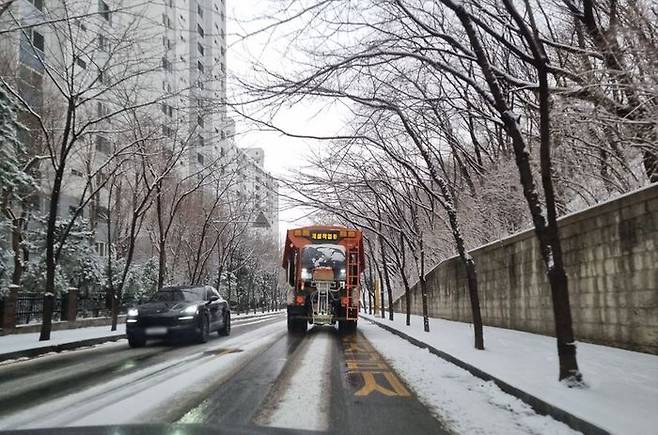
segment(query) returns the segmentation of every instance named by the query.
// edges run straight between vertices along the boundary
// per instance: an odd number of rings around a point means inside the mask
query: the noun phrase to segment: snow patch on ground
[[[570,388],[557,381],[558,367],[556,343],[553,337],[494,327],[484,326],[485,351],[479,351],[473,348],[473,330],[471,324],[434,318],[430,319],[431,333],[424,332],[422,316],[412,315],[411,326],[405,326],[405,315],[395,313],[395,321],[364,315],[392,327],[476,367],[515,387],[613,433],[626,434],[654,433],[658,424],[656,405],[658,398],[658,356],[586,343],[578,343],[578,360],[587,388]],[[417,347],[411,345],[415,354],[421,353]],[[369,331],[376,326],[365,325],[365,329]]]
[[[0,336],[0,354],[63,344],[101,337],[120,335],[125,334],[125,324],[117,324],[117,331],[110,331],[110,325],[105,326],[89,327],[65,330],[51,331],[51,340],[45,341],[39,341],[39,333],[14,334],[10,335]]]
[[[294,375],[290,378],[284,393],[267,423],[268,426],[307,430],[325,431],[329,429],[329,394],[327,388],[327,381],[330,377],[331,364],[330,360],[331,350],[331,337],[327,334],[316,334],[306,339],[310,340],[304,351],[301,362],[291,362],[296,365]]]
[[[472,375],[468,372],[430,353],[425,349],[421,349],[394,335],[374,325],[363,323],[359,328],[376,349],[387,359],[389,363],[411,388],[415,391],[419,398],[441,421],[445,422],[449,429],[457,433],[474,434],[504,434],[508,435],[537,434],[576,434],[569,427],[548,417],[536,414],[529,406],[518,399],[501,391],[493,382],[486,382]]]

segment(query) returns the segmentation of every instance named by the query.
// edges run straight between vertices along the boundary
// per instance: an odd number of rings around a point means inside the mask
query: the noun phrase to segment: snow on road
[[[98,338],[125,334],[125,324],[117,324],[117,331],[110,331],[110,326],[87,327],[74,329],[51,331],[51,340],[47,341],[39,341],[39,333],[30,333],[12,334],[0,336],[0,355],[25,350],[78,342],[79,341]],[[257,320],[264,322],[276,317],[282,315],[282,311],[251,314],[232,315],[232,326],[239,326],[247,324],[252,324]]]
[[[587,343],[578,343],[578,362],[588,387],[583,389],[570,388],[557,381],[558,365],[555,338],[514,330],[484,326],[485,352],[473,349],[473,331],[470,324],[434,318],[430,319],[431,333],[423,332],[422,316],[412,316],[410,327],[405,326],[405,315],[396,314],[393,322],[376,317],[377,322],[382,322],[476,367],[500,379],[505,382],[613,433],[624,434],[636,434],[655,433],[658,422],[657,402],[658,398],[658,356]],[[373,317],[365,314],[364,318]]]
[[[330,387],[329,383],[331,366],[331,341],[334,337],[325,333],[311,333],[306,338],[306,342],[297,350],[301,354],[301,361],[292,361],[288,364],[295,369],[287,372],[287,376],[280,388],[282,392],[273,410],[267,410],[265,415],[261,416],[257,421],[261,424],[269,426],[305,430],[327,431],[329,427]]]
[[[455,433],[472,434],[503,434],[507,435],[540,434],[577,434],[567,426],[548,417],[536,414],[528,405],[516,398],[503,392],[492,382],[483,381],[464,370],[430,353],[425,349],[421,349],[377,326],[364,322],[360,322],[359,329],[402,378],[416,393],[419,399],[442,421]]]
[[[192,353],[176,358],[115,378],[110,381],[25,410],[0,420],[0,428],[24,428],[164,422],[170,413],[174,414],[207,393],[208,389],[228,378],[242,367],[246,361],[258,354],[260,350],[285,334],[285,329],[282,321],[274,323],[226,340],[213,341]]]

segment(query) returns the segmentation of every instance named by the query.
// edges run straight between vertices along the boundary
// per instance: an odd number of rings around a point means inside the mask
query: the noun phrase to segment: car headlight
[[[345,280],[346,276],[346,269],[342,268],[344,269],[340,269],[339,274],[339,279],[337,279],[341,281]]]
[[[301,271],[301,279],[305,280],[309,280],[312,279],[312,275],[310,271],[308,269],[304,268],[302,268]]]
[[[139,315],[138,309],[134,308],[128,309],[127,316],[131,317],[135,317]]]
[[[182,313],[186,314],[193,315],[198,313],[198,309],[196,305],[191,305],[193,306],[189,306],[182,310]]]

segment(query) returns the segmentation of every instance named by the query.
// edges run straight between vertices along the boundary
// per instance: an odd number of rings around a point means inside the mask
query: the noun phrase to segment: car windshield
[[[303,248],[302,253],[302,267],[310,271],[311,270],[320,267],[329,267],[337,272],[345,268],[345,249],[343,246],[334,244],[320,244],[316,245],[309,245]]]
[[[201,292],[202,289],[198,288],[185,289],[175,288],[165,288],[156,293],[150,300],[150,302],[185,302],[196,301],[202,299]]]

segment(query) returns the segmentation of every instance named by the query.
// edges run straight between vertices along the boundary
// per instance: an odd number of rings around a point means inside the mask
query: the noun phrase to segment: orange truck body
[[[288,327],[291,332],[306,330],[306,323],[334,324],[338,321],[339,329],[355,329],[358,316],[361,272],[365,263],[363,244],[363,235],[360,230],[338,226],[322,226],[318,225],[291,229],[287,231],[283,255],[282,267],[286,270],[288,285]]]

